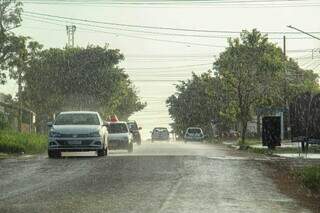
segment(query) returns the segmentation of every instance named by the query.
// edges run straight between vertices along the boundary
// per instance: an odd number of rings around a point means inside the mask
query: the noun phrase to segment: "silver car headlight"
[[[61,133],[53,131],[50,131],[49,133],[49,137],[61,137]]]
[[[98,130],[97,132],[93,132],[89,134],[89,137],[100,137],[100,133]]]

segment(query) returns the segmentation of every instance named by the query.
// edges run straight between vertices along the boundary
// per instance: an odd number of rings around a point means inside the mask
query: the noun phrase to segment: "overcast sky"
[[[78,27],[75,33],[75,45],[80,46],[85,46],[89,44],[104,45],[108,43],[110,48],[118,48],[125,55],[126,59],[121,65],[126,68],[138,89],[143,100],[148,102],[148,108],[134,116],[145,128],[144,135],[154,126],[168,126],[170,120],[165,103],[165,99],[174,92],[174,84],[179,80],[184,80],[190,77],[192,71],[199,73],[210,69],[215,55],[222,51],[227,42],[225,38],[209,38],[205,36],[238,36],[238,34],[185,32],[177,31],[130,28],[124,29],[154,31],[164,33],[174,33],[200,35],[204,37],[169,36],[112,29],[124,27],[118,26],[103,25],[104,28],[99,28],[81,25],[74,22],[61,22],[33,17],[29,15],[24,15],[22,25],[17,31],[17,33],[29,36],[43,44],[46,48],[53,47],[64,47],[67,40],[65,25],[74,24]],[[274,1],[279,3],[256,5],[242,4],[222,5],[212,3],[204,4],[196,3],[191,1],[187,3],[182,2],[177,5],[169,4],[140,4],[136,5],[128,4],[118,5],[104,4],[108,1],[91,0],[89,5],[83,1],[76,3],[69,1],[56,1],[42,0],[38,2],[34,0],[25,0],[24,7],[25,12],[35,12],[68,17],[116,23],[162,27],[228,31],[240,31],[244,29],[250,30],[254,28],[266,32],[274,31],[285,32],[295,32],[285,26],[292,25],[307,31],[320,31],[320,6],[319,1],[302,1],[291,3],[287,1]],[[311,52],[290,52],[290,50],[312,49],[320,47],[316,39],[288,39],[287,46],[289,57],[305,57],[298,62],[307,68],[315,68],[320,72],[319,57],[311,60]],[[10,81],[7,85],[0,87],[1,92],[14,94],[16,90],[14,82]],[[272,42],[282,46],[282,34],[271,34]],[[287,34],[288,38],[306,37],[302,35],[293,35]],[[135,35],[143,38],[133,38]],[[187,44],[182,42],[193,43],[197,44]],[[162,40],[169,40],[169,43]]]

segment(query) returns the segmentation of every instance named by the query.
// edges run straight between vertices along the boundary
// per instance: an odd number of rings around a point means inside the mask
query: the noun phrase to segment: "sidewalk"
[[[273,153],[272,155],[287,158],[291,158],[310,159],[320,159],[320,153],[303,153],[301,150],[301,145],[302,144],[293,142],[287,141],[283,141],[285,142],[282,142],[280,147],[276,147],[276,149]],[[262,141],[260,144],[256,144],[248,145],[248,147],[254,150],[259,150],[263,151],[263,150],[267,151],[268,147],[264,146],[262,146]],[[238,145],[237,141],[224,141],[223,144],[227,146],[231,147],[235,149],[239,149],[239,145]]]

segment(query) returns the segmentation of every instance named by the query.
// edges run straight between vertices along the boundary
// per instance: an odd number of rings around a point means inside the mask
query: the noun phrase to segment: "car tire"
[[[106,146],[105,151],[105,156],[109,155],[108,154],[108,148]]]
[[[100,157],[105,156],[106,152],[107,151],[103,148],[104,149],[97,150],[97,156]]]
[[[56,157],[54,151],[48,150],[48,157],[51,158],[55,158]]]
[[[48,157],[51,158],[60,158],[61,156],[61,151],[57,150],[48,150]]]
[[[130,143],[128,146],[128,153],[132,153],[133,151],[133,143]]]

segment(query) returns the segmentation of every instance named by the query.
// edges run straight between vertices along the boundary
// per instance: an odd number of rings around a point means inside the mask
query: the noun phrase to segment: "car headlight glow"
[[[49,136],[50,137],[61,137],[61,133],[53,131],[50,131]]]

